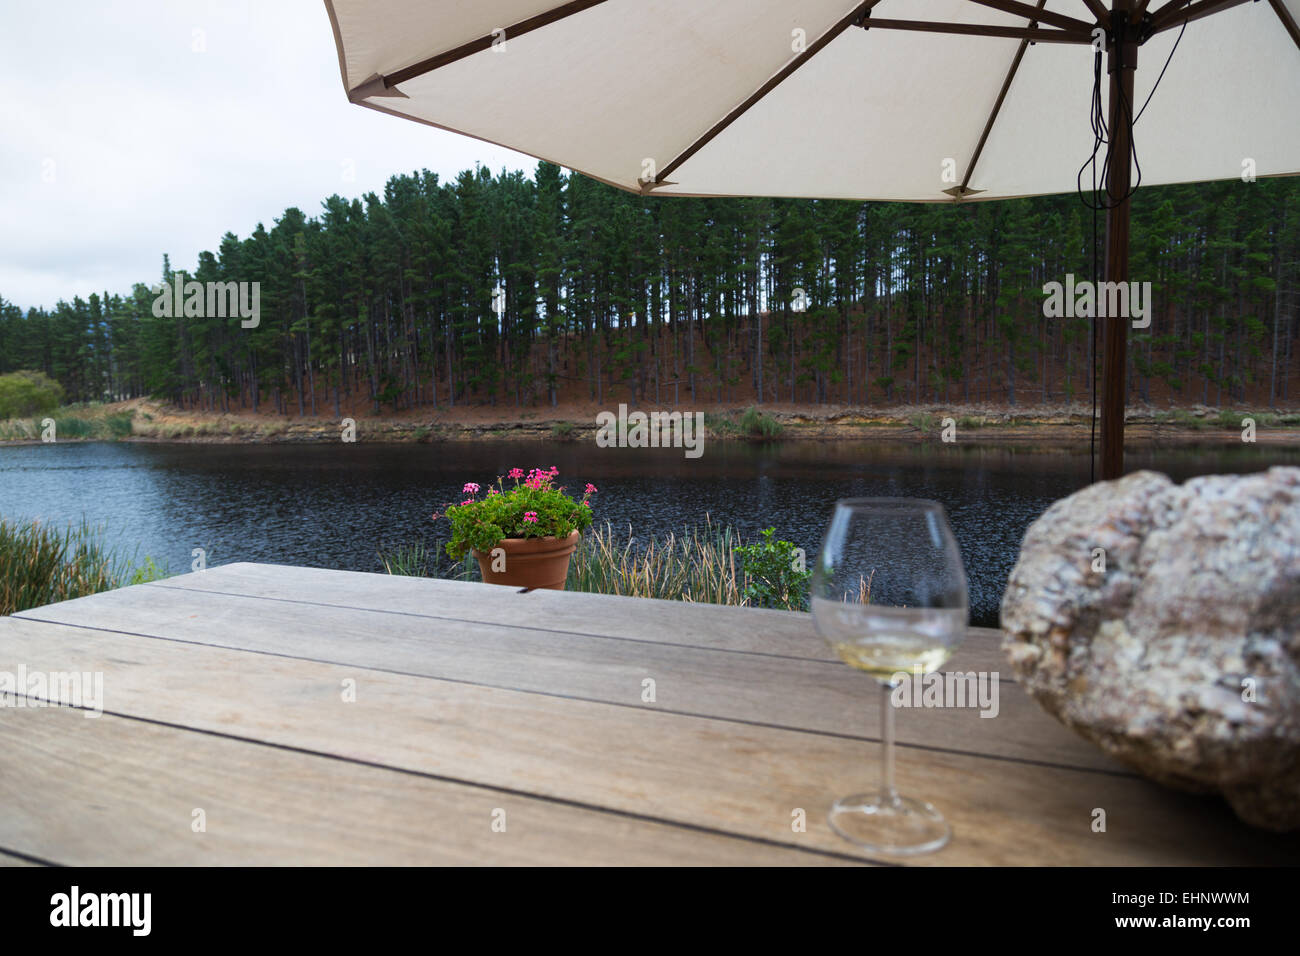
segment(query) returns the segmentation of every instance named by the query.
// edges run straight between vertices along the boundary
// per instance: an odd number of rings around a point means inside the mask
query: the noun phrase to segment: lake
[[[733,526],[748,538],[768,526],[814,555],[835,499],[853,496],[911,496],[937,499],[947,507],[970,581],[972,622],[992,626],[1025,529],[1050,503],[1088,484],[1088,454],[1018,446],[970,444],[790,441],[767,444],[711,441],[700,459],[686,460],[680,449],[601,449],[590,443],[488,441],[475,443],[262,445],[99,443],[0,446],[0,516],[63,523],[84,519],[105,528],[111,542],[176,574],[190,569],[192,548],[204,548],[209,566],[244,560],[366,571],[382,570],[378,552],[421,539],[431,548],[447,535],[445,522],[435,526],[428,515],[459,499],[467,480],[485,485],[512,467],[559,466],[561,482],[576,490],[589,480],[601,489],[595,499],[596,520],[645,536],[712,521]],[[1275,464],[1300,465],[1300,450],[1281,446],[1209,446],[1130,450],[1128,469],[1153,468],[1181,481],[1198,474],[1257,471]]]

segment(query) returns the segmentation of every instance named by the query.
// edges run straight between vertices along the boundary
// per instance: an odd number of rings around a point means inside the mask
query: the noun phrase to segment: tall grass
[[[739,413],[717,414],[705,413],[705,423],[710,431],[719,436],[727,435],[757,439],[777,439],[784,433],[784,426],[775,419],[765,414],[754,406],[750,406]]]
[[[429,555],[422,541],[407,545],[399,545],[391,551],[380,551],[379,555],[386,574],[402,576],[428,576],[429,566]]]
[[[570,591],[730,605],[807,610],[810,572],[805,571],[803,553],[793,543],[774,538],[773,529],[766,529],[754,544],[746,545],[741,535],[730,527],[719,526],[706,516],[706,524],[661,536],[636,536],[629,526],[626,538],[618,537],[610,524],[594,525],[583,534],[569,564],[565,588]],[[481,580],[477,562],[469,556],[448,566],[437,543],[431,551],[421,541],[379,551],[380,563],[387,574],[472,581]]]
[[[133,435],[133,415],[132,411],[110,412],[103,406],[82,404],[62,407],[46,416],[34,418],[16,418],[0,421],[0,440],[36,440],[44,437],[45,429],[42,423],[47,416],[54,421],[55,440],[90,439],[121,439]]]
[[[570,561],[565,589],[572,591],[739,606],[759,606],[806,610],[807,594],[806,574],[793,575],[785,565],[789,543],[774,547],[767,531],[761,544],[747,547],[738,531],[717,525],[707,518],[705,525],[661,536],[636,536],[630,528],[625,539],[616,534],[609,523],[585,531]],[[430,551],[420,542],[380,551],[380,560],[387,574],[429,576],[471,581],[480,580],[478,565],[471,557],[447,567],[436,558],[441,549]]]
[[[937,420],[935,416],[929,413],[920,413],[910,417],[909,423],[920,432],[927,434],[933,432],[936,428]]]
[[[118,552],[105,546],[102,531],[82,523],[62,530],[36,522],[21,523],[0,519],[0,615],[7,615],[31,608],[113,589],[140,575]]]
[[[396,576],[431,577],[468,581],[479,580],[477,561],[470,555],[459,561],[451,561],[444,553],[445,540],[436,540],[431,548],[424,541],[418,540],[411,543],[400,544],[390,549],[380,547],[378,551],[379,560],[385,573]]]
[[[740,416],[737,423],[741,432],[752,437],[772,439],[780,436],[784,430],[784,426],[774,419],[766,415],[753,406],[748,406]]]
[[[603,529],[594,526],[584,536],[570,563],[566,586],[568,590],[619,595],[735,605],[745,603],[735,553],[742,540],[731,528],[721,528],[710,521],[702,528],[695,528],[657,538],[653,535],[639,540],[629,531],[626,541],[617,541],[609,523]]]
[[[1194,430],[1219,428],[1230,431],[1239,431],[1242,427],[1242,420],[1248,417],[1254,419],[1258,427],[1293,427],[1300,424],[1300,414],[1285,412],[1221,409],[1212,414],[1206,413],[1198,416],[1192,409],[1172,409],[1155,412],[1151,417],[1158,423],[1175,425]]]

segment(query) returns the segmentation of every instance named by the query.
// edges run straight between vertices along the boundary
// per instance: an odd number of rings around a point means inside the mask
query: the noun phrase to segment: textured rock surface
[[[1089,487],[1053,505],[1028,531],[1002,603],[1003,646],[1020,681],[1047,711],[1113,755],[1156,781],[1186,790],[1222,793],[1244,821],[1277,830],[1300,829],[1300,468],[1276,468],[1255,475],[1199,477],[1179,486],[1162,474],[1144,471]],[[1105,570],[1097,570],[1097,548],[1104,549]]]

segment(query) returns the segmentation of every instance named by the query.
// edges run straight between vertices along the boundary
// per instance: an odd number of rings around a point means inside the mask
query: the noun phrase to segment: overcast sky
[[[379,192],[390,175],[427,168],[446,178],[477,164],[532,172],[536,163],[526,156],[352,105],[344,97],[329,19],[321,0],[64,0],[20,3],[6,0],[0,6],[0,297],[26,309],[96,292],[127,293],[134,282],[156,282],[165,252],[176,267],[192,268],[201,249],[215,250],[226,230],[245,238],[260,220],[268,227],[291,205],[314,217],[325,197]]]

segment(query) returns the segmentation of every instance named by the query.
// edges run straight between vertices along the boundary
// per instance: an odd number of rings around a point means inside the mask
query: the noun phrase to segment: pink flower
[[[473,499],[467,499],[463,501],[462,500],[461,505],[463,506],[468,505],[474,503]]]
[[[528,523],[537,523],[538,519],[537,513],[533,511],[529,511],[524,514],[524,521]]]
[[[470,482],[465,484],[463,488],[463,493],[472,494],[479,493],[480,487],[477,483]]]
[[[514,480],[518,480],[524,477],[524,471],[520,468],[517,467],[510,469],[507,476]]]
[[[488,491],[488,496],[495,496],[501,493],[495,488],[490,488]]]
[[[585,494],[591,494],[596,493],[598,489],[592,483],[587,483],[585,489]]]

